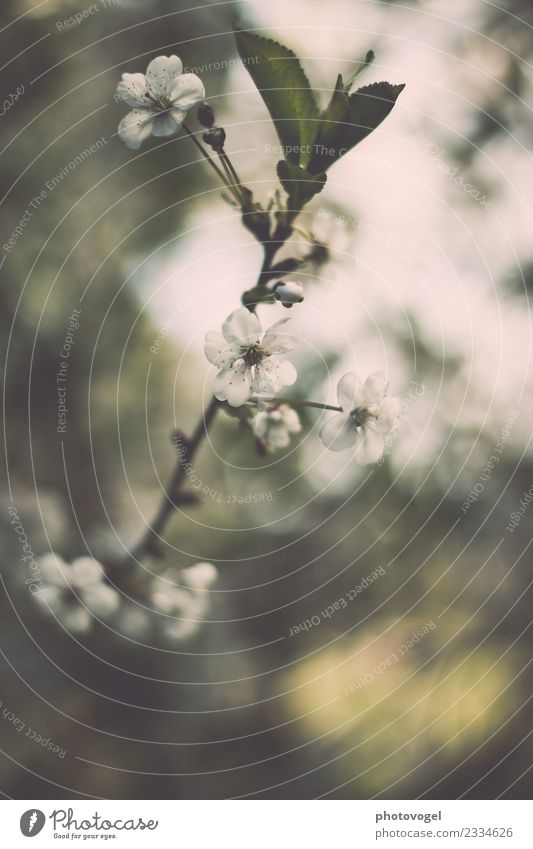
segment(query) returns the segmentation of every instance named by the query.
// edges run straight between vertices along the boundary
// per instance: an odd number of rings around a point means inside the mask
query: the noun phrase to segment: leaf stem
[[[244,194],[240,185],[236,180],[230,166],[229,160],[222,150],[218,154],[228,181],[228,186],[233,192],[234,196],[242,209],[245,202]]]
[[[235,197],[240,203],[240,197],[235,193],[232,182],[228,180],[225,174],[218,166],[214,160],[207,151],[190,128],[184,122],[183,128],[189,137],[201,153],[204,158],[220,179],[226,188],[230,189]]]
[[[240,190],[242,186],[242,182],[235,169],[228,155],[224,149],[221,150],[220,156],[223,162],[229,171],[236,187]]]

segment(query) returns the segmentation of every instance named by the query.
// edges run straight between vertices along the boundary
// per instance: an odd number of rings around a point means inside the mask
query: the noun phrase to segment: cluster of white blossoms
[[[199,629],[209,609],[209,589],[216,582],[218,574],[214,565],[208,562],[200,562],[183,570],[180,574],[180,585],[176,586],[174,573],[170,570],[154,578],[151,584],[150,600],[156,612],[160,614],[157,618],[157,631],[170,642],[181,642],[193,636]]]
[[[294,365],[286,359],[278,359],[293,349],[301,337],[300,327],[292,318],[281,319],[264,334],[257,316],[244,307],[231,313],[222,326],[222,332],[208,331],[204,349],[208,360],[219,369],[214,385],[214,396],[234,407],[240,407],[253,398],[260,403],[268,398],[274,400],[271,405],[263,404],[263,408],[250,421],[255,436],[262,441],[267,450],[288,447],[291,435],[302,430],[298,414],[285,402],[276,402],[275,395],[284,386],[294,384],[297,374]],[[355,458],[364,464],[377,462],[383,454],[387,436],[394,427],[400,411],[400,400],[387,394],[387,382],[383,371],[378,371],[370,375],[363,384],[353,371],[343,376],[338,383],[337,392],[340,411],[321,428],[320,437],[326,448],[335,451],[354,449]],[[293,303],[304,299],[298,288]]]
[[[337,387],[338,401],[342,411],[330,418],[320,432],[320,438],[327,449],[338,451],[353,448],[357,459],[364,464],[377,462],[383,454],[387,435],[394,428],[396,420],[400,412],[400,399],[387,395],[387,382],[383,371],[372,373],[363,384],[355,373],[348,373],[341,378]]]
[[[106,582],[104,569],[98,561],[90,557],[79,557],[69,564],[55,553],[41,557],[38,561],[41,584],[40,590],[33,595],[41,609],[50,613],[70,632],[77,635],[89,632],[97,620],[106,622],[119,632],[133,639],[141,639],[149,632],[169,642],[181,642],[193,636],[198,630],[209,608],[209,589],[217,579],[217,570],[212,563],[201,562],[177,572],[181,586],[176,586],[176,571],[168,570],[160,576],[148,576],[148,588],[142,595],[143,603],[136,605]]]
[[[176,55],[157,57],[149,63],[146,73],[124,73],[116,89],[116,96],[133,108],[121,121],[118,129],[119,137],[130,149],[138,149],[150,136],[163,137],[175,135],[180,131],[188,111],[205,98],[205,89],[199,77],[192,73],[182,74],[183,66],[181,61]]]
[[[298,414],[285,402],[260,411],[252,418],[252,429],[255,436],[264,442],[267,449],[282,449],[288,447],[291,435],[299,433],[302,428]]]
[[[288,360],[278,358],[293,350],[301,337],[300,327],[291,317],[279,321],[263,333],[258,317],[245,308],[239,308],[232,312],[222,326],[222,332],[209,331],[206,335],[204,351],[208,360],[220,370],[215,380],[214,396],[234,407],[242,406],[254,395],[272,397],[283,387],[294,383],[297,375],[294,365]]]
[[[33,596],[43,608],[51,612],[64,627],[71,632],[77,634],[88,632],[91,628],[95,619],[104,621],[116,613],[120,605],[120,598],[115,589],[105,582],[105,575],[102,565],[91,557],[81,557],[68,564],[54,553],[40,558],[37,563],[42,581],[40,589]]]

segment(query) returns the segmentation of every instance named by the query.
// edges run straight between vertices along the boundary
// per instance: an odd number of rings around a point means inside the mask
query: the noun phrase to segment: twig
[[[264,402],[265,404],[278,402],[291,404],[293,406],[304,406],[324,410],[329,410],[337,412],[343,412],[342,408],[338,406],[330,405],[319,402],[309,401],[296,398],[288,398],[279,396],[271,397],[262,397],[258,396],[251,399],[250,403]]]
[[[147,553],[157,553],[157,544],[161,538],[161,534],[170,516],[176,508],[176,503],[182,484],[186,477],[186,472],[195,454],[215,417],[219,404],[218,400],[213,397],[203,413],[193,433],[192,437],[185,442],[185,455],[179,457],[171,478],[165,490],[162,501],[156,514],[143,536],[132,551],[132,556],[138,558]]]
[[[185,457],[179,457],[156,514],[145,533],[132,551],[130,556],[138,559],[148,553],[158,554],[158,546],[165,526],[176,508],[181,488],[186,478],[186,471],[215,417],[220,402],[213,396],[198,422],[191,438],[185,441]],[[270,269],[276,254],[292,233],[292,224],[278,225],[271,239],[263,243],[264,253],[262,265],[258,276],[257,285],[264,285],[264,276]],[[241,202],[241,194],[239,178],[234,170],[234,178],[239,185],[228,184],[222,172],[185,123],[183,127],[207,161],[224,183],[234,193],[238,191],[237,201]],[[340,408],[330,407],[312,402],[306,402],[308,406],[314,406],[326,409],[340,410]],[[255,303],[247,307],[251,312],[255,311]],[[228,168],[232,168],[231,162],[222,160]],[[292,219],[298,214],[299,210],[293,210]],[[304,403],[287,399],[289,403]]]

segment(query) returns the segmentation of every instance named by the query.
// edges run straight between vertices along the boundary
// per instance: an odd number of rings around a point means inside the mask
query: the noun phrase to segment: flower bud
[[[223,148],[225,142],[226,136],[224,129],[222,127],[214,126],[204,133],[202,137],[205,143],[209,145],[216,152],[220,152]]]
[[[207,129],[212,128],[215,122],[215,116],[214,111],[210,104],[205,101],[200,104],[198,108],[197,113],[198,120],[201,125]]]
[[[297,303],[301,303],[304,299],[304,290],[302,284],[292,280],[291,282],[279,283],[275,285],[275,298],[282,303],[285,307],[290,308]]]

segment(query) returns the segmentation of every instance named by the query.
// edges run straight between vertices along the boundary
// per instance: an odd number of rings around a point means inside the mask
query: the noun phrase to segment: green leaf
[[[317,133],[313,154],[307,168],[310,173],[315,174],[325,171],[335,162],[370,134],[389,114],[404,86],[381,82],[365,86],[348,96],[339,75],[330,103],[322,117]]]
[[[310,200],[321,191],[325,184],[327,179],[324,173],[313,175],[304,169],[297,165],[281,160],[277,166],[277,173],[281,183],[289,196],[289,205],[292,211],[299,210]]]
[[[292,51],[277,42],[248,31],[236,29],[235,33],[238,50],[241,58],[259,91],[272,118],[286,159],[293,164],[306,166],[312,154],[312,146],[316,135],[319,112],[310,85],[297,57]]]
[[[330,101],[321,118],[313,148],[313,156],[309,164],[309,169],[316,173],[315,165],[320,161],[324,161],[325,167],[328,167],[325,156],[320,157],[319,152],[323,147],[337,152],[339,148],[338,141],[349,119],[350,104],[349,97],[345,89],[342,76],[339,75]],[[324,169],[318,168],[319,171]]]

